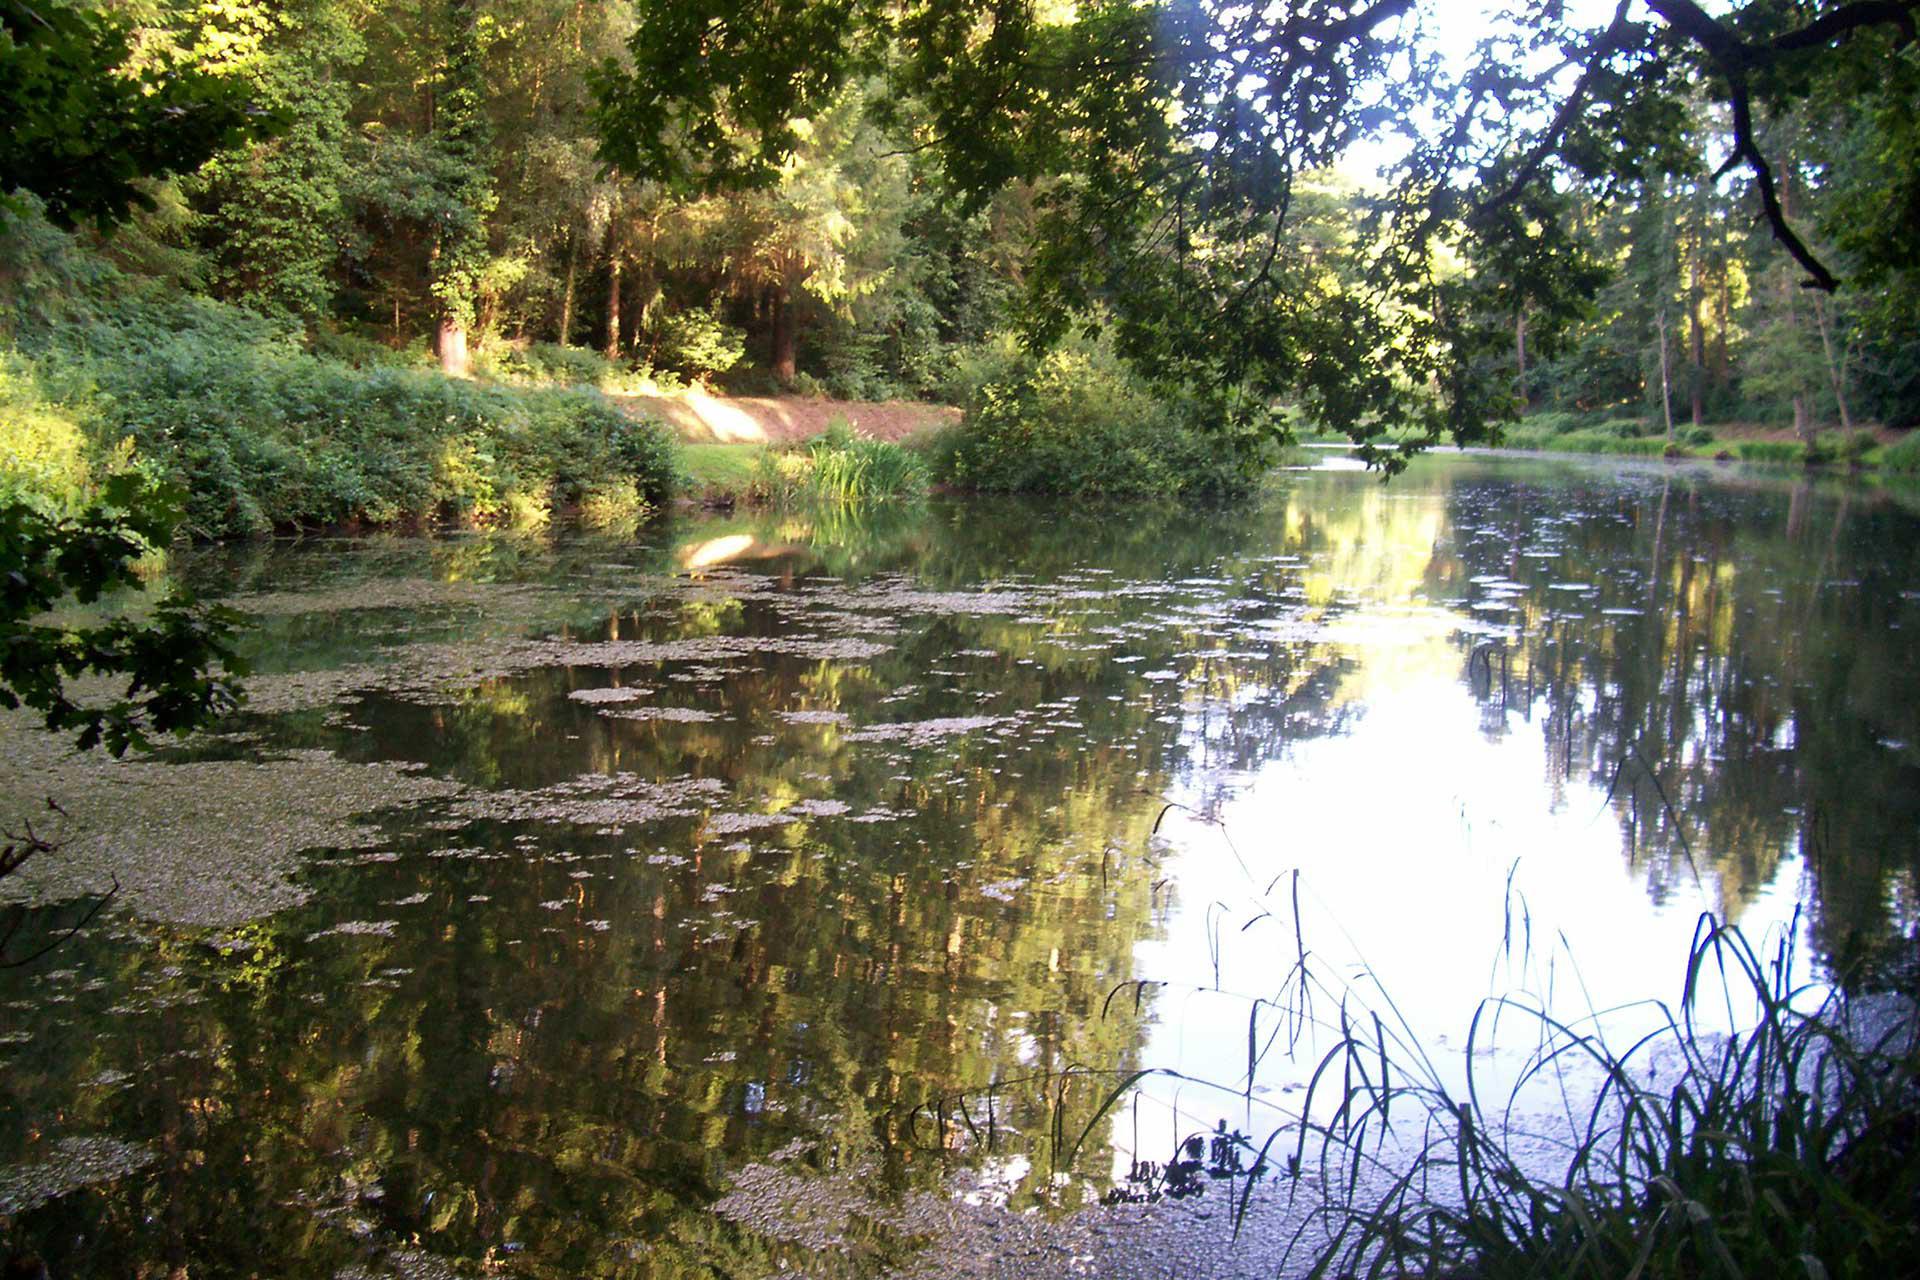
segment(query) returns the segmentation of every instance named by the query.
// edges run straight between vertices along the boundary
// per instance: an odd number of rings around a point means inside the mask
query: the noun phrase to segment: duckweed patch
[[[105,892],[119,884],[118,904],[145,918],[185,925],[230,925],[297,905],[312,892],[293,881],[306,849],[370,847],[381,838],[366,816],[380,809],[448,796],[460,789],[395,763],[352,764],[321,750],[297,750],[269,760],[201,761],[173,764],[77,755],[15,714],[0,720],[0,811],[12,820],[43,809],[46,797],[55,797],[68,815],[54,833],[64,842],[57,853],[41,856],[0,882],[0,900],[44,904]]]
[[[46,1157],[0,1169],[0,1216],[25,1212],[81,1188],[111,1182],[146,1168],[156,1159],[151,1148],[97,1135],[64,1137],[52,1142]]]

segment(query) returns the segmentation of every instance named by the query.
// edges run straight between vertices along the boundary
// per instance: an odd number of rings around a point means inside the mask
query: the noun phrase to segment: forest
[[[1433,53],[1440,16],[1403,4],[1295,6],[1282,21],[1187,5],[662,6],[517,0],[125,0],[47,12],[8,0],[4,70],[24,126],[8,145],[0,297],[1,487],[68,504],[128,466],[184,483],[200,536],[441,516],[487,521],[660,502],[681,476],[663,433],[594,392],[933,400],[968,410],[968,429],[931,454],[938,478],[966,487],[1218,495],[1241,492],[1280,441],[1319,432],[1351,436],[1389,462],[1443,439],[1644,452],[1718,449],[1717,426],[1750,437],[1742,456],[1920,462],[1886,433],[1920,417],[1920,350],[1911,285],[1919,194],[1910,6],[1749,4],[1732,16],[1739,67],[1673,3],[1582,25],[1557,5],[1513,5],[1472,52]],[[85,87],[87,77],[140,90],[114,105]],[[1372,169],[1352,146],[1384,136]],[[84,117],[120,110],[119,135]]]

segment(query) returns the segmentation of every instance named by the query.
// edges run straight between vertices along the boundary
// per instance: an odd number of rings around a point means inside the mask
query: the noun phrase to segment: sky
[[[1423,0],[1418,10],[1424,25],[1424,39],[1441,54],[1448,72],[1456,75],[1468,67],[1477,44],[1495,29],[1501,16],[1521,6],[1489,0]],[[1404,137],[1388,136],[1353,147],[1336,167],[1343,178],[1362,188],[1378,187],[1380,171],[1401,159],[1409,149]],[[1570,21],[1597,28],[1610,20],[1616,0],[1565,0]],[[1644,17],[1644,6],[1636,3],[1633,9]]]

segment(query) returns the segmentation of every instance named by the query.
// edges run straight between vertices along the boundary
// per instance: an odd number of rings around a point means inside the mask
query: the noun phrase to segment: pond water
[[[1872,973],[1915,925],[1920,838],[1920,518],[1871,490],[1735,472],[1472,457],[1427,459],[1391,485],[1344,469],[1284,474],[1259,505],[1226,514],[941,499],[922,513],[679,519],[639,534],[313,540],[199,552],[179,572],[255,617],[253,703],[227,733],[139,764],[69,759],[8,721],[0,777],[10,818],[54,794],[69,843],[3,885],[34,897],[10,955],[80,918],[88,892],[122,884],[111,907],[38,964],[0,973],[0,1215],[59,1275],[764,1275],[786,1266],[831,1275],[920,1267],[951,1225],[944,1179],[967,1169],[972,1204],[1072,1209],[1219,1121],[1259,1138],[1301,1101],[1316,1054],[1291,1040],[1303,955],[1319,991],[1382,990],[1441,1061],[1486,995],[1522,987],[1592,1008],[1677,995],[1698,916],[1712,911],[1759,939],[1789,931],[1813,972]],[[1099,1106],[1137,1068],[1168,1069],[1110,1110]]]

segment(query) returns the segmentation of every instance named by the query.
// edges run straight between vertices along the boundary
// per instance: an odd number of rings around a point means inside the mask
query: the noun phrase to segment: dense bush
[[[296,327],[239,308],[200,299],[126,299],[110,310],[85,310],[27,330],[30,353],[11,356],[0,392],[17,399],[30,387],[35,404],[8,412],[6,471],[46,495],[84,483],[88,457],[114,457],[110,469],[133,465],[186,486],[189,527],[199,536],[227,536],[302,524],[382,523],[450,516],[477,520],[542,519],[556,504],[622,512],[666,499],[678,472],[676,445],[664,426],[632,419],[594,390],[506,390],[443,377],[437,371],[381,365],[360,368],[307,351]]]
[[[1588,415],[1556,410],[1548,410],[1527,415],[1513,430],[1544,436],[1562,435],[1591,426],[1594,420]]]
[[[1036,358],[1002,337],[957,360],[950,391],[966,412],[962,423],[942,433],[933,446],[935,478],[962,488],[992,491],[1212,498],[1242,493],[1251,487],[1260,459],[1252,447],[1195,428],[1183,406],[1155,399],[1130,377],[1106,348],[1082,343]]]
[[[503,381],[535,385],[580,386],[607,386],[619,376],[621,370],[599,353],[588,348],[540,342],[522,346],[494,343],[482,349],[476,359],[477,371]]]
[[[1886,470],[1902,473],[1920,472],[1920,431],[1909,431],[1906,435],[1883,451],[1880,464]]]
[[[31,363],[9,353],[0,353],[0,501],[26,499],[50,515],[75,510],[85,502],[93,470],[88,440],[73,409],[48,403],[38,383],[37,372]]]
[[[710,311],[687,309],[672,313],[662,318],[653,337],[651,358],[653,364],[692,379],[706,379],[735,368],[745,355],[746,332],[724,322]]]

